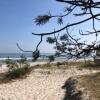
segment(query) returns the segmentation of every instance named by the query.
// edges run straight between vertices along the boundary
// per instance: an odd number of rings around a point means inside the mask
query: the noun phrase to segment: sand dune
[[[25,79],[14,80],[16,81],[14,82],[13,82],[5,84],[0,84],[0,100],[63,100],[64,96],[64,92],[66,91],[61,88],[64,84],[67,79],[72,76],[79,75],[87,74],[91,73],[95,73],[97,71],[95,70],[86,70],[88,69],[79,70],[75,68],[70,68],[65,70],[63,69],[42,69],[38,68],[31,72],[31,74]]]

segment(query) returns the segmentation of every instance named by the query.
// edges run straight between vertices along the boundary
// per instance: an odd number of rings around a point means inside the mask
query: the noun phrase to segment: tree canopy
[[[62,27],[59,29],[55,29],[54,31],[50,32],[43,33],[45,32],[37,33],[32,33],[32,34],[40,37],[40,42],[38,43],[35,51],[31,51],[35,54],[38,50],[38,48],[42,41],[44,36],[48,36],[47,41],[47,42],[51,44],[55,44],[56,54],[57,55],[59,55],[64,54],[69,56],[69,58],[76,57],[76,58],[89,55],[90,54],[96,50],[100,49],[100,45],[99,44],[100,40],[98,38],[100,30],[96,28],[96,24],[97,20],[99,23],[100,19],[100,11],[99,13],[100,7],[100,1],[98,0],[55,0],[55,2],[58,2],[66,4],[66,8],[65,6],[64,11],[61,11],[65,14],[52,15],[51,13],[47,14],[40,15],[35,18],[35,23],[40,26],[45,24],[51,20],[51,19],[55,18],[57,19],[57,23]],[[88,41],[79,41],[82,39],[77,37],[77,38],[72,35],[71,34],[70,30],[72,27],[73,26],[77,27],[77,25],[82,25],[80,24],[85,23],[89,21],[92,21],[92,31],[90,30],[86,32],[83,30],[79,30],[79,35],[83,36],[85,35],[89,36],[93,34],[95,35],[95,40],[89,44],[88,45]],[[71,24],[70,20],[66,23],[63,19],[69,16],[69,15],[74,17],[75,18],[81,17],[80,21],[72,22]],[[66,30],[66,33],[62,34],[60,32],[64,30]],[[50,37],[50,35],[54,35],[54,37]],[[62,25],[64,24],[65,26]],[[79,10],[76,10],[77,9]]]

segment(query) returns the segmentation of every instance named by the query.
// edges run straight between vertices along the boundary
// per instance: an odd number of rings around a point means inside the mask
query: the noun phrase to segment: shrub
[[[54,61],[55,59],[56,58],[52,55],[51,55],[49,56],[48,57],[50,62]]]
[[[35,50],[37,51],[33,52],[32,57],[33,57],[32,61],[36,61],[40,56],[40,51],[39,50]]]
[[[18,68],[18,64],[14,61],[12,60],[8,57],[5,61],[5,62],[7,65],[9,71],[10,71],[14,70]]]
[[[20,78],[25,77],[26,77],[26,76],[30,71],[29,67],[28,66],[24,66],[26,67],[15,69],[17,70],[13,70],[9,72],[8,71],[5,75],[5,78],[7,78],[11,80],[12,79]]]
[[[96,56],[94,57],[94,61],[96,65],[100,65],[100,49],[98,50],[96,50]]]
[[[21,58],[17,61],[20,67],[20,68],[24,66],[26,63],[27,65],[27,58],[25,57],[26,56],[22,54],[20,57]]]
[[[8,68],[8,72],[6,73],[5,74],[4,78],[7,79],[13,79],[23,77],[27,75],[30,71],[29,67],[30,67],[29,63],[27,61],[26,57],[23,55],[22,54],[20,60],[17,61],[17,62],[10,59],[9,60],[9,56],[8,59],[5,60],[5,64],[6,63]]]

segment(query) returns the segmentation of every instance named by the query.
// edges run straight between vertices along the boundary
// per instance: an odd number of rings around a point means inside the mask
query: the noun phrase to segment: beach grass
[[[21,67],[20,69],[20,67],[14,70],[5,72],[0,74],[0,83],[6,83],[11,81],[15,79],[19,79],[26,78],[30,73],[31,72],[33,71],[34,73],[34,69],[50,69],[48,70],[52,69],[50,70],[54,69],[52,70],[61,69],[66,69],[73,68],[74,67],[79,69],[80,70],[85,69],[83,68],[92,69],[98,69],[99,68],[100,70],[100,67],[96,65],[93,61],[87,61],[86,63],[83,61],[65,61],[61,62],[51,62],[53,63],[50,62],[43,64],[32,65],[31,67],[25,66],[27,67]]]
[[[27,66],[26,66],[22,68],[18,68],[14,70],[5,72],[6,73],[0,73],[0,84],[7,83],[14,81],[16,79],[23,79],[27,77],[30,73],[31,72],[31,68],[30,68]]]
[[[74,76],[69,78],[62,87],[62,88],[66,90],[65,92],[65,96],[63,100],[100,100],[100,72],[98,72],[96,73],[87,74],[86,76],[86,74],[78,76]]]
[[[95,98],[99,98],[100,90],[100,84],[99,86],[100,80],[100,73],[96,73],[100,70],[97,70],[96,67],[98,68],[100,66],[98,66],[92,61],[87,61],[86,63],[83,61],[66,61],[62,62],[49,62],[44,64],[34,63],[28,64],[32,66],[23,67],[19,67],[16,69],[2,73],[0,73],[0,86],[1,90],[3,86],[7,86],[3,88],[5,89],[5,91],[9,92],[9,90],[12,88],[8,86],[11,84],[14,84],[14,88],[12,89],[16,88],[16,91],[18,87],[27,87],[25,86],[27,85],[23,83],[28,83],[27,88],[29,92],[27,92],[32,94],[31,97],[33,97],[33,93],[37,92],[35,91],[37,87],[37,90],[39,90],[38,93],[43,92],[42,90],[41,92],[41,87],[44,91],[45,88],[48,88],[46,92],[46,96],[48,92],[48,96],[50,94],[49,90],[49,86],[50,86],[57,92],[57,91],[56,90],[62,87],[64,83],[67,83],[64,81],[68,81],[68,79],[72,77],[72,76],[76,78],[77,76],[79,81],[78,84],[79,84],[82,89],[83,87],[86,91],[90,91],[91,97],[94,96]],[[65,97],[66,98],[67,95],[69,93],[65,91]],[[26,97],[27,98],[29,99],[29,95],[31,94],[27,94]],[[15,90],[14,92],[15,94],[18,93],[19,93],[19,88],[18,91],[15,93]],[[21,92],[22,91],[24,91],[24,88],[22,88]],[[76,93],[81,93],[80,90]],[[71,88],[71,91],[75,90]],[[57,93],[59,93],[63,90],[61,90]],[[63,99],[61,100],[66,100],[66,99],[61,98]],[[73,99],[76,100],[81,100],[79,99]],[[92,99],[95,100],[100,100],[98,99]],[[93,70],[90,70],[90,68],[93,69]],[[30,87],[32,88],[34,89],[30,89]],[[1,93],[2,92],[3,90],[0,91]],[[58,100],[58,98],[54,100]],[[48,85],[47,86],[47,87],[44,86]],[[75,91],[74,91],[75,93],[77,92]],[[81,69],[83,70],[78,70]],[[54,87],[56,87],[57,85],[57,88]],[[52,92],[51,95],[53,92],[52,90]],[[67,99],[70,100],[72,99]],[[94,70],[95,68],[96,70]],[[41,82],[41,86],[40,84]],[[69,85],[71,85],[70,83]],[[50,100],[52,100],[51,98]],[[92,100],[91,98],[90,100]],[[45,84],[47,85],[44,85]],[[55,83],[55,86],[54,85]],[[7,90],[8,88],[8,91]],[[31,90],[33,91],[30,91]],[[54,93],[55,95],[55,92]]]
[[[80,86],[85,88],[86,91],[89,91],[91,97],[92,96],[94,98],[96,99],[94,100],[100,100],[100,72],[97,72],[99,73],[88,75],[87,75],[80,77],[80,83],[79,81]]]
[[[66,69],[71,67],[75,67],[81,69],[85,68],[88,69],[100,69],[100,65],[97,64],[93,61],[87,60],[86,63],[83,59],[83,61],[67,61],[59,62],[55,62],[51,63],[49,62],[45,64],[40,64],[42,65],[38,64],[34,66],[31,67],[35,68],[39,68],[50,69]]]

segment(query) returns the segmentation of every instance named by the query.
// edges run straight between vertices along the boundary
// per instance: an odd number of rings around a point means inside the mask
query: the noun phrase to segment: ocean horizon
[[[22,54],[26,57],[28,61],[32,61],[32,53],[27,53],[23,52],[21,53],[0,53],[0,62],[4,61],[9,57],[11,59],[17,61],[15,60],[19,60]],[[48,56],[53,55],[55,54],[53,53],[41,53],[40,56],[37,61],[41,61],[39,62],[43,61],[47,61],[48,60]],[[63,61],[68,60],[67,55],[63,55],[59,57],[56,57],[55,60],[57,61]],[[87,57],[87,59],[90,59],[92,57]],[[80,58],[78,59],[82,59],[84,58]],[[74,59],[73,57],[72,61]]]
[[[8,58],[9,57],[11,59],[16,60],[20,59],[20,57],[22,54],[26,56],[25,57],[29,60],[33,59],[32,58],[32,53],[0,53],[0,60],[4,60]],[[53,55],[55,53],[41,53],[40,57],[42,58],[46,58],[46,56]]]
[[[22,54],[25,55],[25,56],[30,63],[32,60],[32,53],[0,53],[0,62],[4,62],[8,57],[11,59],[16,61],[20,59],[20,57]],[[41,53],[40,56],[37,61],[41,62],[48,61],[48,56],[53,55],[55,54],[53,53]],[[57,57],[56,56],[55,61],[63,61],[67,60],[67,56],[65,55],[66,56],[63,55],[59,57]]]

